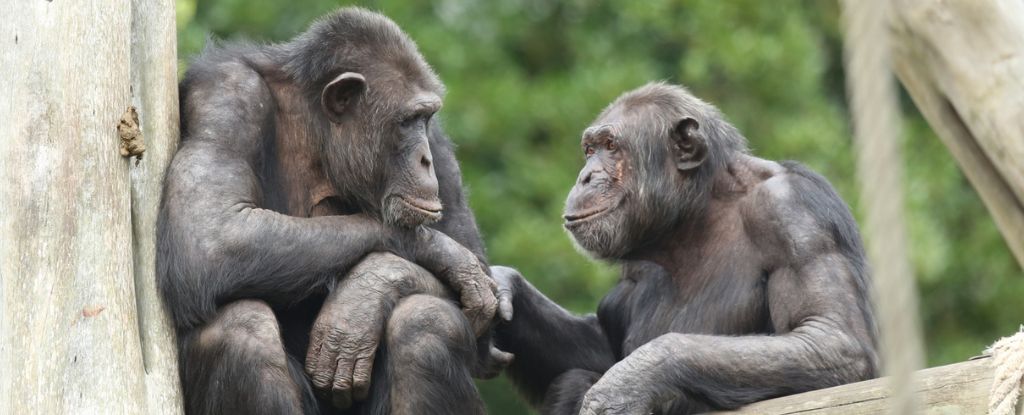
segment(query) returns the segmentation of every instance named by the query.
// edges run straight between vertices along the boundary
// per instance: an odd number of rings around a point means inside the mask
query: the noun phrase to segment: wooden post
[[[54,1],[8,0],[0,4],[0,150],[0,413],[181,413],[173,337],[153,287],[153,226],[161,176],[176,139],[177,119],[175,57],[174,4],[171,0],[125,2],[112,0]],[[142,116],[143,143],[149,148],[140,164],[121,156],[117,126],[127,108],[134,105]]]
[[[989,210],[1019,264],[1024,265],[1024,3],[1019,0],[898,0],[893,2],[892,30],[894,70],[921,112],[957,161]]]

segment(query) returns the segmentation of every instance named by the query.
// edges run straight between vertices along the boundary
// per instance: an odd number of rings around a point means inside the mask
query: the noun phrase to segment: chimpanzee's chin
[[[417,226],[434,224],[442,219],[442,213],[439,211],[430,211],[418,208],[409,204],[400,197],[390,197],[385,204],[383,215],[384,222],[389,225],[405,228],[413,228]]]
[[[617,233],[617,227],[614,221],[608,220],[611,218],[600,218],[604,220],[573,222],[566,223],[565,227],[578,251],[595,259],[608,260],[614,260],[621,257],[619,246],[620,242]]]

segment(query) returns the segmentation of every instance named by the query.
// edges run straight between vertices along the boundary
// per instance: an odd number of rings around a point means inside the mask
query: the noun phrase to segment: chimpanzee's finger
[[[352,375],[355,362],[351,359],[347,359],[343,357],[339,357],[331,389],[331,399],[334,406],[339,409],[347,409],[352,403]]]
[[[376,347],[368,355],[357,358],[355,362],[352,380],[352,398],[356,401],[363,401],[368,397],[371,379],[372,369]]]
[[[315,388],[322,391],[330,388],[334,370],[333,366],[326,365],[324,360],[333,362],[333,353],[331,353],[329,345],[324,341],[314,351],[311,347],[311,356],[307,357],[306,367],[312,383]]]
[[[512,293],[510,289],[503,287],[498,290],[497,296],[498,300],[498,312],[503,321],[508,322],[512,320],[514,312],[512,302]]]

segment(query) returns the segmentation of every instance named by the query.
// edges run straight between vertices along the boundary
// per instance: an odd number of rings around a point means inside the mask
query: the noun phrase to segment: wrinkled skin
[[[342,280],[326,298],[312,329],[306,362],[306,373],[322,374],[311,378],[315,388],[330,390],[334,406],[348,408],[353,401],[364,401],[368,395],[372,373],[372,364],[394,307],[403,299],[418,294],[444,298],[453,298],[451,291],[426,270],[419,266],[392,254],[375,253],[369,255]],[[476,378],[492,378],[509,364],[513,356],[488,345],[488,355],[471,368]],[[510,304],[509,293],[498,293],[503,304]],[[502,309],[501,314],[506,320],[511,318],[511,309]]]
[[[353,400],[365,400],[368,395],[373,362],[390,313],[400,299],[416,294],[425,294],[440,297],[449,297],[447,290],[428,272],[420,267],[391,254],[374,253],[369,255],[358,265],[351,270],[347,278],[341,280],[325,300],[311,332],[308,353],[306,360],[306,371],[311,374],[314,387],[331,391],[334,405],[341,408],[350,407]]]
[[[793,162],[778,163],[751,156],[745,147],[745,139],[712,108],[679,87],[653,83],[619,97],[584,133],[581,146],[586,162],[566,202],[565,229],[585,253],[622,264],[622,279],[601,302],[596,315],[574,316],[544,296],[513,268],[491,268],[507,306],[516,311],[511,321],[497,329],[498,347],[517,356],[507,371],[522,393],[545,414],[684,414],[734,408],[759,400],[873,378],[877,370],[875,325],[869,299],[869,281],[859,234],[849,210],[824,178]]]

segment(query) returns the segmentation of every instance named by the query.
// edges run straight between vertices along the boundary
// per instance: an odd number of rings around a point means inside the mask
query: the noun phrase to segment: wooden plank
[[[1018,262],[1024,266],[1024,162],[1024,82],[1024,2],[1017,0],[898,0],[893,3],[893,69],[924,116],[957,161],[989,210]]]
[[[921,413],[949,415],[960,414],[986,414],[989,393],[993,380],[993,371],[990,358],[986,357],[971,361],[923,370],[915,373],[914,389]],[[747,406],[737,411],[719,412],[723,414],[754,414],[773,415],[796,414],[808,415],[817,414],[876,414],[889,412],[889,400],[892,390],[889,377],[872,380],[794,395],[761,402]],[[1019,402],[1017,415],[1024,414],[1024,410]]]

